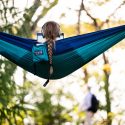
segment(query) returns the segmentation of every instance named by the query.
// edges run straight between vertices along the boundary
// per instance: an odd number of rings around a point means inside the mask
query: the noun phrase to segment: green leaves
[[[13,125],[24,125],[23,120],[29,116],[31,116],[37,119],[38,118],[33,115],[36,113],[36,109],[38,109],[32,103],[27,101],[27,97],[30,95],[30,91],[32,86],[32,83],[26,79],[26,73],[24,73],[24,81],[23,86],[19,86],[15,83],[13,75],[15,73],[16,69],[16,65],[6,59],[2,57],[0,60],[0,125],[6,124]],[[49,10],[57,4],[58,0],[56,0],[52,1],[48,0],[48,6],[42,6],[41,1],[39,0],[34,0],[33,4],[30,7],[26,6],[23,11],[16,7],[15,2],[15,0],[1,0],[0,3],[0,23],[1,23],[0,27],[0,31],[25,37],[30,37],[30,39],[35,29],[36,31],[38,21],[46,15]],[[57,109],[57,106],[53,106],[50,100],[52,95],[47,93],[45,90],[43,96],[44,99],[42,103],[38,103],[38,101],[36,104],[40,110],[39,112],[38,110],[38,114],[42,113],[42,118],[49,123],[51,123],[52,118],[57,116],[55,112],[58,112],[58,109],[61,110],[62,112],[62,107],[58,105]],[[42,10],[40,14],[35,21],[32,20],[34,15],[35,15],[38,8],[43,8],[43,12]],[[46,114],[46,110],[48,111]]]

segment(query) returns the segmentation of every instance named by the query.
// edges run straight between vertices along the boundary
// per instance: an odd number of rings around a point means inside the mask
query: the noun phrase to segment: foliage
[[[17,86],[14,80],[13,74],[14,74],[16,69],[16,65],[5,59],[6,58],[1,57],[0,62],[0,124],[19,125],[23,125],[24,123],[24,118],[25,118],[30,114],[28,113],[32,114],[34,111],[34,110],[27,108],[26,105],[29,104],[29,103],[25,101],[25,97],[28,95],[28,91],[27,90],[31,87],[27,86],[32,83],[26,81],[28,80],[25,80],[23,87]],[[36,29],[38,21],[45,16],[48,11],[54,6],[57,4],[58,0],[50,1],[51,0],[46,1],[46,4],[44,5],[42,4],[44,3],[39,0],[34,0],[33,4],[29,7],[26,6],[23,11],[19,11],[21,10],[16,6],[15,2],[17,2],[14,0],[1,0],[0,3],[0,31],[5,32],[12,34],[21,36],[26,37],[31,37],[34,30]],[[40,15],[37,17],[35,21],[32,20],[38,8],[42,8]]]
[[[18,110],[21,109],[22,111],[22,108],[18,105],[15,104],[14,95],[15,97],[16,92],[15,90],[16,88],[14,80],[12,76],[16,68],[16,66],[12,63],[11,63],[6,60],[1,59],[0,62],[0,122],[1,124],[6,122],[8,121],[10,125],[14,122],[16,122],[16,115],[18,114]]]
[[[30,6],[30,7],[26,5],[24,8],[24,10],[22,11],[16,6],[15,1],[16,0],[1,0],[0,3],[0,18],[1,22],[0,31],[5,31],[9,33],[14,34],[25,37],[32,37],[32,33],[36,30],[37,26],[37,24],[41,18],[43,18],[51,8],[53,8],[58,2],[58,0],[50,1],[52,0],[42,1],[38,0],[34,0],[32,6]],[[40,10],[41,10],[40,14],[34,19],[34,17],[39,9]]]
[[[33,83],[27,80],[25,75],[24,80],[23,86],[19,86],[15,84],[14,80],[13,75],[16,69],[15,65],[2,57],[1,56],[0,63],[0,125],[6,124],[13,125],[23,125],[25,119],[32,118],[32,121],[34,121],[34,124],[43,125],[61,125],[67,123],[75,123],[79,125],[85,116],[85,113],[79,113],[78,108],[78,104],[68,92],[67,96],[66,93],[63,93],[63,88],[57,90],[57,93],[53,90],[55,94],[53,94],[46,89],[42,89],[40,85],[36,91],[37,84],[33,85]],[[37,31],[37,25],[40,20],[58,3],[58,0],[34,0],[31,6],[25,5],[24,10],[20,10],[15,3],[16,0],[0,0],[0,31],[8,32],[8,33],[25,37],[31,38]],[[92,61],[84,70],[84,74],[87,74],[85,79],[82,79],[86,82],[95,77],[97,85],[99,86],[99,91],[103,91],[107,87],[105,83],[103,86],[101,84],[105,82],[106,84],[106,76],[101,72],[105,71],[108,73],[112,72],[110,65],[107,63],[102,66],[103,68],[99,70],[94,70],[93,74],[88,71],[90,65],[90,69],[97,66],[99,61]],[[93,18],[95,16],[91,15],[90,19],[93,19],[92,24],[88,23],[80,23],[80,33],[87,33],[91,31],[94,31],[103,27],[107,27],[107,23],[103,25],[104,22],[99,19]],[[62,30],[65,34],[65,37],[76,35],[77,33],[76,29],[77,25],[69,25],[61,24]],[[70,110],[65,107],[60,103],[62,96],[69,99],[74,103]],[[118,115],[108,111],[107,115],[109,119],[115,119]],[[103,0],[99,1],[95,0],[97,1],[91,2],[94,4],[101,5],[110,0]],[[105,124],[105,125],[109,124],[107,119],[102,119],[97,125]],[[107,110],[108,105],[101,105],[99,110]],[[125,23],[121,21],[119,22],[114,21],[113,25],[121,24]],[[108,24],[112,25],[111,20],[107,20]],[[37,93],[41,93],[39,97],[37,97]],[[73,119],[72,115],[78,118]],[[95,27],[99,25],[99,28]],[[90,8],[88,11],[92,9]],[[64,13],[62,17],[65,15]],[[96,24],[96,26],[93,25]],[[95,63],[97,64],[92,64]]]
[[[67,120],[65,116],[66,114],[64,110],[66,109],[58,103],[56,105],[52,104],[52,103],[51,99],[53,95],[52,95],[45,90],[41,92],[43,93],[43,99],[44,101],[40,103],[37,102],[36,105],[38,109],[38,112],[35,113],[38,113],[34,115],[37,116],[35,115],[39,116],[36,118],[36,122],[40,124],[38,125],[61,125],[61,124],[66,122]]]
[[[3,124],[16,125],[20,124],[19,125],[23,124],[23,118],[25,118],[28,110],[25,106],[24,108],[25,101],[24,103],[24,96],[27,94],[25,89],[25,94],[20,87],[20,89],[19,91],[19,88],[16,84],[14,80],[14,79],[13,75],[16,69],[16,65],[3,58],[1,58],[0,63],[0,123],[1,125]],[[20,90],[21,91],[21,92],[19,93]]]

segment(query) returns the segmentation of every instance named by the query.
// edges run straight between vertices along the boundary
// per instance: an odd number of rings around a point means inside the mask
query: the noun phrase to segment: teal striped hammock
[[[125,38],[125,25],[107,29],[89,33],[81,35],[71,37],[56,41],[56,49],[54,52],[53,58],[53,62],[54,72],[50,78],[51,79],[59,79],[64,77],[70,74],[78,69],[99,55],[104,52],[111,47]],[[49,70],[49,66],[48,62],[44,61],[36,63],[36,64],[34,68],[34,63],[32,55],[32,50],[33,46],[37,43],[37,40],[24,38],[12,35],[6,33],[0,32],[0,55],[1,55],[5,57],[9,60],[26,70],[40,77],[47,79],[49,74],[48,71]]]

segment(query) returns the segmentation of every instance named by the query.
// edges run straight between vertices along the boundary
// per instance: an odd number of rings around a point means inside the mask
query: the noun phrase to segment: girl
[[[46,39],[48,48],[48,55],[49,59],[50,69],[49,71],[50,75],[53,73],[52,60],[53,50],[55,43],[55,42],[58,36],[59,38],[61,33],[60,29],[60,25],[57,23],[53,21],[49,21],[45,23],[42,27],[43,38],[44,37]]]
[[[60,27],[58,23],[57,25],[57,23],[53,21],[48,21],[50,22],[46,22],[42,27],[42,30],[43,36],[46,40],[47,41],[48,49],[49,62],[52,67],[52,62],[53,48],[54,47],[56,38],[60,36]]]

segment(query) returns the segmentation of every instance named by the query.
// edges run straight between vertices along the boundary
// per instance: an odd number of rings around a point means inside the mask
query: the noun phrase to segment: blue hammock
[[[50,79],[59,79],[64,77],[68,75],[81,67],[111,47],[120,41],[125,38],[125,25],[121,26],[98,31],[76,36],[71,37],[56,41],[56,49],[54,52],[53,58],[53,62],[54,72]],[[16,64],[26,70],[40,77],[47,79],[49,74],[48,72],[49,68],[49,64],[45,61],[36,63],[35,68],[32,54],[32,50],[33,46],[37,43],[37,41],[32,39],[23,38],[12,35],[6,33],[0,32],[0,54]]]

